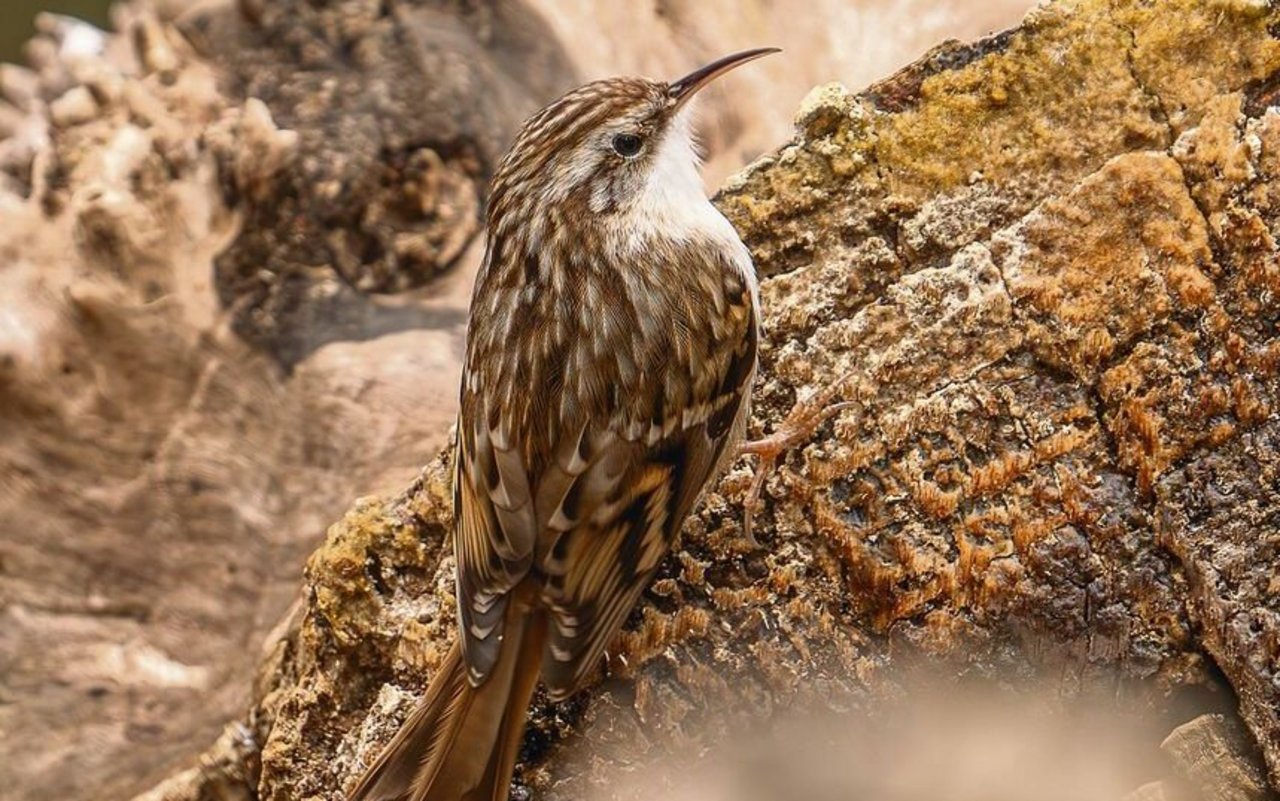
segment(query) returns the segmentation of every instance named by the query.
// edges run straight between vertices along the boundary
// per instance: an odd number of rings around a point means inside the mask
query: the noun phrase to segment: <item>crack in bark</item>
[[[1131,78],[1138,89],[1152,104],[1153,112],[1151,119],[1165,128],[1167,139],[1166,148],[1172,147],[1177,137],[1162,97],[1148,86],[1141,76],[1135,58],[1135,51],[1137,47],[1137,35],[1135,31],[1116,17],[1115,8],[1112,4],[1108,9],[1110,21],[1117,28],[1125,33],[1129,39],[1129,44],[1124,51],[1124,61]]]

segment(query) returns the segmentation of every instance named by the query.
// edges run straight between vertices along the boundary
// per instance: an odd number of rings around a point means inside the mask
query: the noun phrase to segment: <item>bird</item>
[[[759,287],[749,250],[705,194],[691,111],[696,94],[722,74],[779,50],[757,48],[722,57],[671,83],[629,76],[599,80],[570,91],[527,119],[492,175],[486,212],[485,251],[472,294],[454,449],[454,535],[458,636],[415,709],[347,795],[349,801],[506,801],[533,692],[540,679],[551,702],[563,700],[584,686],[656,571],[705,487],[734,459],[744,436],[760,335]]]

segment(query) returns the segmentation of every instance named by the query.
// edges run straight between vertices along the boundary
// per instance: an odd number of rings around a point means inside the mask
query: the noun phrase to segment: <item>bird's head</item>
[[[586,84],[542,109],[525,123],[495,176],[489,214],[491,227],[499,226],[512,205],[526,206],[525,212],[554,207],[573,213],[605,215],[633,212],[647,205],[656,207],[680,201],[693,192],[704,200],[689,110],[698,91],[723,74],[750,61],[778,51],[774,48],[759,48],[723,57],[671,83],[638,78],[612,78]]]

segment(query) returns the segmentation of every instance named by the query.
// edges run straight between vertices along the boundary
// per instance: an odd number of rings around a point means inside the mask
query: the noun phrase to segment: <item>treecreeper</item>
[[[457,429],[454,490],[459,635],[416,709],[348,794],[351,801],[506,800],[531,696],[540,677],[553,700],[564,699],[584,684],[657,569],[703,489],[739,451],[756,367],[759,332],[758,286],[750,256],[736,231],[704,195],[689,103],[700,89],[729,70],[777,50],[763,47],[724,57],[670,84],[635,77],[607,79],[582,86],[542,109],[524,124],[493,178],[487,213],[486,249],[472,299]],[[756,449],[766,457],[786,442],[776,437]]]

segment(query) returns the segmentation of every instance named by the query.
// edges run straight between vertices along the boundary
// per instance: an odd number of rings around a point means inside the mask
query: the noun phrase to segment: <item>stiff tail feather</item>
[[[500,654],[492,672],[479,687],[471,687],[459,644],[455,641],[423,699],[348,795],[348,801],[506,801],[531,697],[539,675],[546,625],[542,614],[508,614]]]

